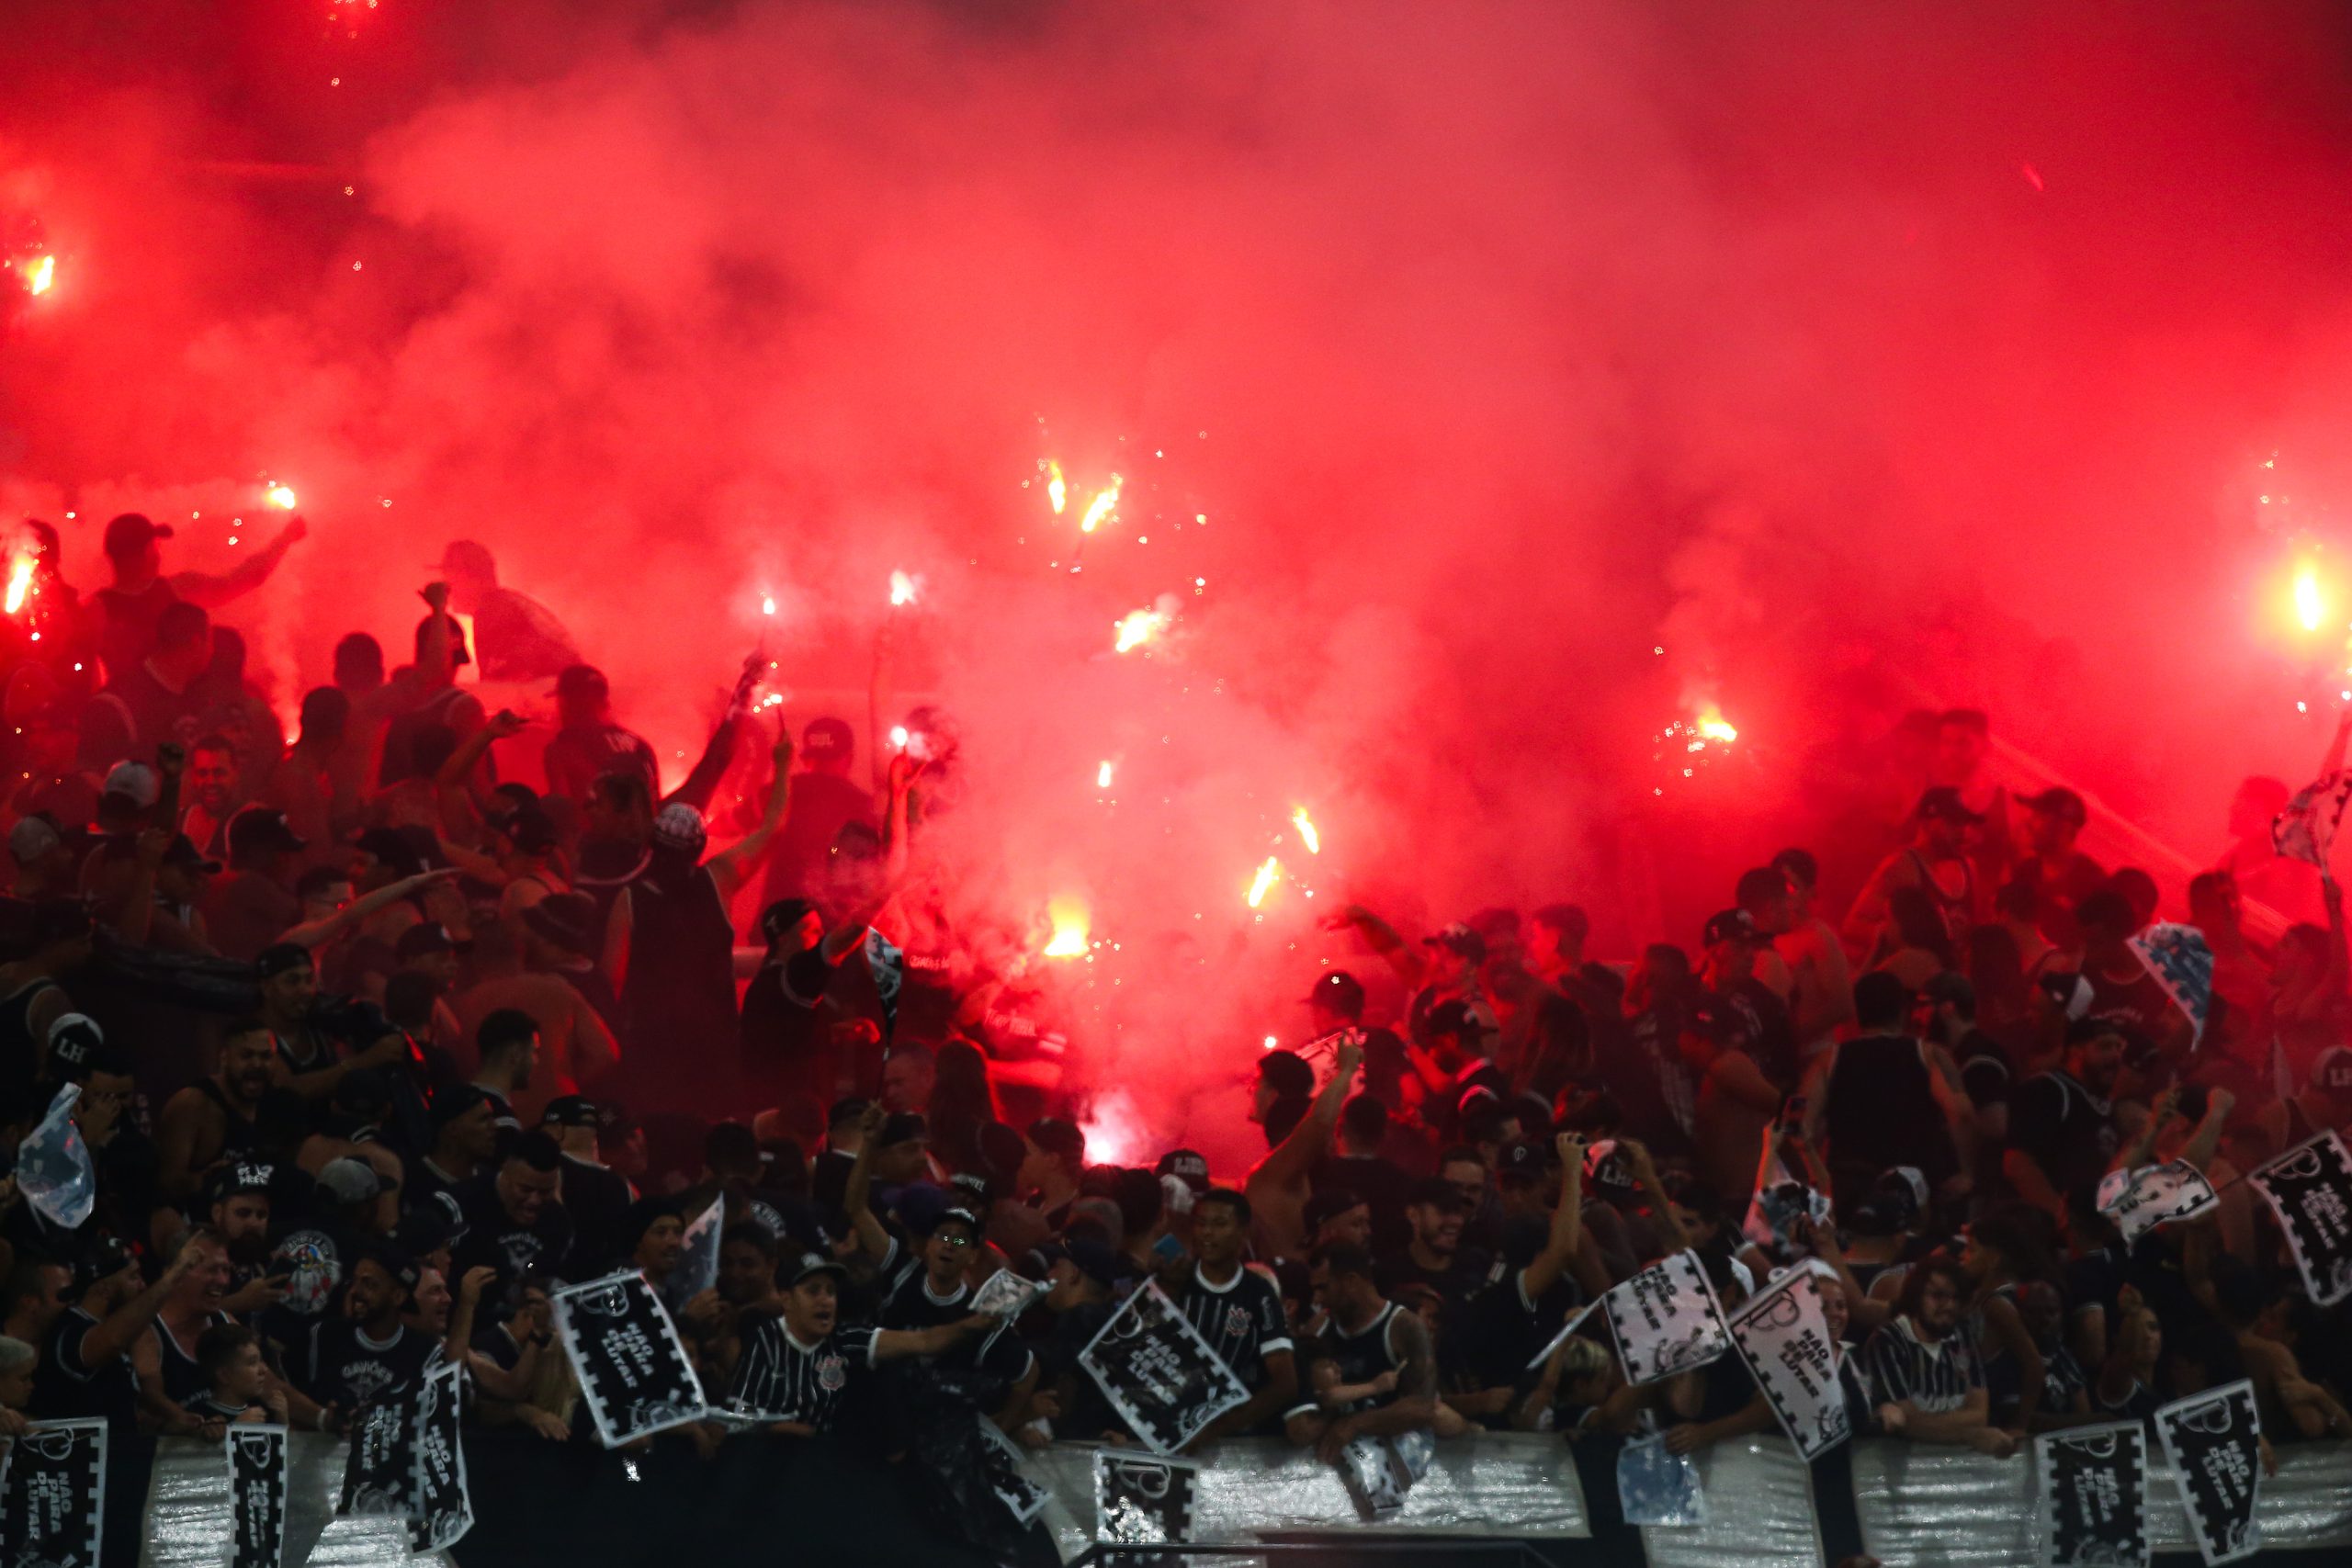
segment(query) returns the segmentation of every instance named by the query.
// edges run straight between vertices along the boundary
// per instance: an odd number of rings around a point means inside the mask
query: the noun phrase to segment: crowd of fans
[[[265,578],[300,525],[232,580],[163,572],[163,527],[126,515],[106,530],[111,585],[79,600],[49,566],[8,658],[10,896],[0,910],[0,1144],[14,1148],[67,1087],[98,1179],[93,1217],[71,1232],[0,1183],[0,1421],[101,1416],[128,1434],[204,1435],[257,1419],[334,1432],[447,1359],[472,1370],[472,1424],[593,1442],[571,1363],[552,1339],[551,1290],[631,1268],[668,1295],[716,1414],[664,1443],[841,1443],[885,1463],[917,1441],[908,1421],[947,1390],[1017,1442],[1132,1439],[1078,1357],[1130,1292],[1156,1280],[1251,1393],[1202,1437],[1280,1436],[1329,1458],[1360,1436],[1557,1430],[1592,1455],[1650,1431],[1679,1453],[1774,1426],[1741,1360],[1634,1386],[1599,1319],[1540,1356],[1572,1312],[1665,1254],[1693,1249],[1727,1311],[1787,1268],[1805,1269],[1849,1354],[1840,1373],[1857,1431],[2009,1457],[2036,1432],[2150,1413],[2165,1399],[2250,1376],[2273,1440],[2346,1436],[2352,1333],[2305,1300],[2273,1220],[2233,1177],[2352,1115],[2352,1012],[2341,901],[2333,885],[2267,849],[2279,788],[2250,784],[2230,855],[2189,886],[2188,912],[2218,957],[2212,1016],[2197,1029],[2126,945],[2158,912],[2154,879],[2084,855],[2085,804],[2063,786],[2017,799],[1983,781],[1984,718],[1947,713],[1901,832],[1847,908],[1818,908],[1815,857],[1793,848],[1742,875],[1695,945],[1652,944],[1627,966],[1592,960],[1582,908],[1488,909],[1417,938],[1353,906],[1330,922],[1363,945],[1358,971],[1303,976],[1316,1038],[1255,1056],[1262,1158],[1228,1171],[1182,1147],[1127,1169],[1094,1164],[1048,1055],[1016,1029],[901,881],[931,779],[904,750],[861,785],[852,727],[828,718],[773,740],[773,781],[707,845],[715,789],[752,723],[739,698],[674,794],[552,616],[499,583],[481,546],[452,545],[401,669],[363,633],[344,639],[290,745],[242,674],[243,642],[209,615]],[[2216,1213],[2123,1244],[2096,1201],[2102,1175],[2182,1156],[2222,1190]],[[560,719],[537,791],[498,777],[522,725],[459,677],[475,659],[512,680],[552,680]],[[724,1215],[715,1287],[676,1292],[687,1226],[717,1202]],[[1006,1332],[971,1303],[1005,1269],[1049,1287]],[[2273,941],[2248,931],[2243,891],[2290,922]]]

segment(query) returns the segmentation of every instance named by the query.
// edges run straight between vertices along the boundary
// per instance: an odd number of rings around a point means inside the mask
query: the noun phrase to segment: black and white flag
[[[2336,1132],[2326,1131],[2260,1168],[2247,1179],[2268,1201],[2290,1243],[2312,1303],[2326,1308],[2352,1294],[2352,1159]]]
[[[2157,1224],[2196,1217],[2218,1206],[2218,1195],[2207,1178],[2188,1161],[2177,1159],[2165,1164],[2109,1171],[2100,1181],[2098,1190],[2098,1209],[2115,1222],[2127,1246]]]
[[[1667,1258],[1613,1286],[1601,1300],[1629,1382],[1639,1385],[1707,1365],[1731,1349],[1731,1339],[1697,1254],[1687,1250]]]
[[[2145,1438],[2140,1422],[2126,1421],[2045,1435],[2036,1439],[2042,1568],[2108,1568],[2149,1562],[2151,1548],[2147,1527]]]
[[[2154,1417],[2160,1441],[2174,1470],[2183,1506],[2206,1564],[2220,1564],[2254,1554],[2261,1546],[2256,1514],[2261,1474],[2259,1415],[2251,1381],[2242,1381],[2162,1405]]]
[[[983,1359],[998,1339],[1033,1304],[1048,1292],[1051,1287],[1046,1281],[1027,1280],[1010,1269],[1003,1269],[989,1276],[973,1294],[969,1310],[975,1314],[996,1318],[996,1325],[983,1342],[978,1354]]]
[[[1095,1506],[1094,1540],[1101,1545],[1138,1546],[1189,1543],[1193,1538],[1193,1512],[1197,1486],[1196,1466],[1189,1462],[1102,1449],[1096,1450],[1093,1467]],[[1119,1552],[1115,1560],[1124,1568],[1155,1568],[1180,1561],[1163,1554]]]
[[[552,1296],[556,1323],[603,1446],[617,1448],[640,1437],[702,1419],[707,1407],[704,1393],[671,1316],[641,1273],[628,1269],[599,1280],[560,1289]]]
[[[414,1396],[413,1484],[411,1495],[416,1503],[411,1530],[413,1549],[419,1552],[442,1551],[462,1538],[474,1523],[458,1426],[468,1371],[461,1363],[450,1363],[435,1369],[424,1378]]]
[[[2283,857],[2298,860],[2326,870],[2333,843],[2352,795],[2352,770],[2340,770],[2302,787],[2272,820],[2273,848]]]
[[[1020,1450],[989,1420],[983,1418],[977,1425],[982,1438],[982,1464],[992,1491],[1017,1523],[1026,1527],[1051,1500],[1051,1495],[1024,1471]]]
[[[1428,1429],[1420,1429],[1388,1437],[1360,1437],[1346,1444],[1336,1462],[1341,1480],[1364,1523],[1376,1523],[1400,1510],[1410,1487],[1426,1472],[1434,1455],[1434,1437]]]
[[[685,1226],[681,1254],[667,1280],[666,1301],[673,1310],[683,1310],[686,1303],[717,1285],[724,1213],[724,1198],[715,1198],[709,1206]]]
[[[413,1393],[406,1392],[364,1405],[351,1416],[347,1431],[348,1451],[336,1513],[340,1516],[415,1517],[416,1427]]]
[[[1155,1453],[1177,1452],[1219,1416],[1249,1400],[1248,1390],[1154,1281],[1136,1291],[1080,1355],[1079,1365],[1095,1380],[1112,1407]]]
[[[4,1483],[0,1481],[0,1535],[10,1568],[95,1568],[100,1560],[107,1462],[107,1424],[102,1417],[39,1423],[10,1444]]]
[[[1807,1462],[1850,1437],[1849,1418],[1839,1381],[1838,1347],[1830,1335],[1811,1270],[1795,1268],[1748,1303],[1729,1320],[1728,1328],[1736,1348],[1770,1402],[1781,1427]]]
[[[231,1424],[224,1438],[232,1506],[233,1527],[230,1568],[279,1568],[283,1553],[288,1498],[288,1427],[281,1424]]]

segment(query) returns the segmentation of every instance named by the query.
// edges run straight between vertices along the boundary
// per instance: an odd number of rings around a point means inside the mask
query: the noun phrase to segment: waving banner
[[[1784,1431],[1808,1461],[1850,1437],[1849,1418],[1838,1378],[1838,1356],[1809,1269],[1793,1269],[1738,1311],[1727,1323],[1733,1343],[1769,1400]]]
[[[1248,1402],[1248,1390],[1155,1281],[1132,1293],[1124,1308],[1108,1321],[1079,1357],[1079,1365],[1094,1378],[1111,1406],[1156,1454],[1175,1453],[1224,1412]]]
[[[4,1483],[0,1483],[0,1534],[10,1566],[55,1565],[59,1568],[91,1568],[100,1561],[107,1462],[107,1424],[102,1417],[39,1423],[10,1444]]]
[[[223,1439],[230,1471],[233,1522],[230,1568],[278,1568],[283,1555],[288,1493],[288,1427],[281,1424],[230,1425]]]
[[[411,1494],[416,1505],[411,1533],[413,1549],[419,1552],[442,1551],[465,1536],[473,1521],[458,1421],[468,1373],[463,1364],[452,1363],[435,1369],[422,1380],[413,1399],[415,1433],[413,1447],[415,1480]]]
[[[2108,1172],[2098,1188],[2098,1209],[2115,1222],[2126,1245],[2160,1224],[2193,1218],[2218,1206],[2217,1193],[2204,1175],[2184,1159],[2165,1164]]]
[[[1709,1364],[1731,1349],[1731,1340],[1697,1254],[1687,1250],[1667,1258],[1613,1286],[1601,1300],[1629,1382],[1639,1385]]]
[[[616,1449],[643,1436],[702,1419],[707,1407],[704,1393],[671,1316],[641,1273],[628,1269],[605,1278],[557,1291],[552,1298],[557,1328],[575,1371],[601,1443]]]
[[[2174,1471],[2183,1505],[2206,1564],[2220,1564],[2253,1555],[2261,1546],[2256,1513],[2260,1485],[2260,1422],[2252,1382],[2244,1380],[2165,1404],[2156,1412],[2154,1421],[2161,1443]]]
[[[2304,786],[2272,820],[2272,840],[2275,850],[2282,856],[2326,870],[2333,844],[2352,794],[2352,770],[2341,770]]]
[[[2147,1529],[2145,1437],[2140,1422],[2126,1421],[2045,1435],[2035,1442],[2040,1485],[2041,1561],[2043,1568],[2111,1568],[2149,1562],[2151,1549]]]
[[[2310,1297],[2317,1306],[2328,1307],[2352,1294],[2352,1160],[2337,1133],[2326,1131],[2260,1168],[2247,1179],[2268,1201],[2289,1240]]]
[[[2193,1028],[2192,1043],[2201,1039],[2211,1008],[2214,960],[2202,933],[2189,925],[2158,922],[2127,940],[2127,944],[2174,1003],[2188,1017]]]

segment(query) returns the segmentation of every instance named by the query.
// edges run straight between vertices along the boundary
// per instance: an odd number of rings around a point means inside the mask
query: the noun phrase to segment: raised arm
[[[171,585],[179,597],[209,610],[218,608],[255,589],[267,581],[291,547],[307,536],[307,521],[297,513],[268,545],[248,556],[230,572],[215,575],[186,570],[171,575]]]
[[[986,1314],[974,1314],[956,1321],[920,1330],[876,1330],[873,1344],[873,1359],[877,1362],[901,1359],[935,1356],[944,1353],[967,1337],[996,1328],[998,1320]]]
[[[860,1122],[860,1145],[845,1184],[843,1208],[863,1252],[878,1262],[888,1256],[891,1239],[870,1208],[871,1164],[875,1144],[886,1118],[879,1105],[868,1104],[862,1113]]]
[[[85,1368],[95,1369],[123,1356],[153,1320],[167,1294],[195,1262],[195,1254],[185,1247],[156,1280],[84,1333],[79,1353]]]
[[[745,659],[725,711],[713,730],[700,757],[678,789],[664,798],[662,804],[677,802],[690,805],[707,816],[710,802],[737,753],[740,720],[748,714],[751,694],[765,664],[757,651]]]
[[[730,900],[745,877],[763,859],[784,820],[788,807],[791,787],[790,771],[794,750],[790,730],[780,722],[777,738],[771,750],[775,771],[763,818],[744,838],[707,863],[707,867],[723,902]]]
[[[1637,1185],[1647,1202],[1661,1242],[1669,1255],[1689,1249],[1692,1243],[1659,1179],[1653,1160],[1645,1145],[1634,1139],[1620,1138],[1617,1147],[1625,1154]]]
[[[1333,1074],[1316,1097],[1307,1114],[1282,1143],[1272,1149],[1251,1175],[1251,1180],[1286,1183],[1304,1178],[1316,1160],[1328,1149],[1340,1111],[1363,1060],[1362,1046],[1345,1042],[1337,1050]]]
[[[322,919],[306,922],[288,930],[280,940],[312,949],[320,948],[380,910],[441,883],[454,880],[459,874],[458,868],[449,867],[427,871],[369,892]]]
[[[1581,1199],[1583,1145],[1575,1134],[1560,1134],[1555,1141],[1563,1173],[1561,1197],[1554,1212],[1545,1247],[1521,1274],[1520,1283],[1522,1298],[1532,1307],[1577,1260],[1582,1236]]]
[[[1333,931],[1356,931],[1372,949],[1385,960],[1408,987],[1417,987],[1427,979],[1427,967],[1422,957],[1394,928],[1363,906],[1350,903],[1323,922],[1323,929]]]

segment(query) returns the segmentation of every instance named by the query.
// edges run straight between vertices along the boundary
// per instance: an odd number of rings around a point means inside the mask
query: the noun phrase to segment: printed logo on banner
[[[1376,1522],[1399,1511],[1413,1483],[1425,1474],[1434,1454],[1434,1437],[1426,1428],[1389,1437],[1363,1437],[1347,1443],[1336,1463],[1341,1481],[1365,1522]]]
[[[11,1443],[4,1481],[0,1479],[0,1535],[11,1568],[89,1568],[99,1562],[107,1463],[107,1426],[103,1418],[38,1423]]]
[[[2040,1489],[2041,1561],[2043,1568],[2112,1568],[2116,1565],[2149,1563],[2151,1548],[2147,1529],[2145,1438],[2141,1424],[2133,1420],[2041,1436],[2036,1443]]]
[[[1697,1254],[1687,1250],[1667,1258],[1614,1286],[1601,1299],[1629,1382],[1639,1385],[1707,1365],[1731,1349],[1731,1341]]]
[[[1080,1354],[1080,1364],[1096,1382],[1111,1406],[1154,1452],[1165,1455],[1179,1450],[1220,1415],[1248,1401],[1248,1390],[1154,1281],[1135,1292]]]
[[[1811,1272],[1795,1269],[1741,1309],[1727,1323],[1734,1344],[1770,1402],[1783,1430],[1808,1461],[1850,1437],[1850,1422],[1839,1381],[1838,1348],[1831,1337]]]
[[[979,1355],[984,1359],[1004,1330],[1051,1288],[1046,1282],[1028,1280],[1008,1268],[991,1275],[974,1294],[970,1309],[973,1314],[995,1318],[998,1322],[980,1348]]]
[[[1193,1539],[1193,1514],[1197,1484],[1197,1467],[1186,1461],[1097,1450],[1093,1465],[1095,1506],[1094,1539],[1098,1544],[1127,1546],[1189,1543]],[[1166,1554],[1121,1552],[1117,1560],[1123,1568],[1167,1568],[1182,1560]]]
[[[2158,1436],[2174,1472],[2184,1507],[2206,1564],[2219,1564],[2253,1555],[2262,1544],[2256,1514],[2260,1486],[2260,1421],[2252,1382],[2243,1381],[2162,1405],[2154,1416]]]
[[[2315,1304],[2326,1308],[2352,1294],[2352,1159],[2337,1134],[2329,1130],[2262,1167],[2247,1179],[2267,1200],[2288,1238],[2309,1295]]]
[[[416,1509],[414,1495],[416,1424],[413,1393],[362,1406],[352,1417],[348,1429],[348,1449],[337,1515],[413,1518]]]
[[[1023,1467],[1019,1449],[990,1421],[983,1418],[977,1425],[982,1438],[982,1468],[993,1493],[1019,1525],[1027,1526],[1051,1499],[1049,1493],[1031,1478]]]
[[[2193,1031],[2192,1043],[2201,1039],[2210,1010],[2214,958],[2201,932],[2189,926],[2159,921],[2129,940],[2127,944],[2170,998],[2190,1020]]]
[[[230,1426],[224,1439],[230,1478],[233,1524],[231,1568],[278,1568],[283,1555],[288,1485],[287,1426],[277,1424]]]
[[[2335,772],[2301,788],[2274,818],[2272,826],[2273,847],[2281,855],[2324,869],[2328,866],[2331,849],[2352,794],[2352,769]]]
[[[2192,1218],[2218,1206],[2218,1196],[2207,1178],[2185,1159],[2165,1164],[2109,1172],[2101,1180],[2098,1191],[2098,1209],[2114,1221],[2127,1245],[2158,1224]]]
[[[466,1535],[473,1521],[458,1423],[468,1372],[462,1364],[451,1363],[435,1370],[423,1380],[414,1401],[415,1433],[413,1444],[414,1480],[410,1495],[416,1502],[411,1530],[413,1549],[419,1552],[442,1551]]]
[[[669,1314],[641,1273],[629,1269],[604,1278],[557,1291],[552,1298],[557,1327],[581,1384],[582,1393],[603,1446],[615,1449],[646,1435],[702,1419],[707,1411],[706,1396]]]

